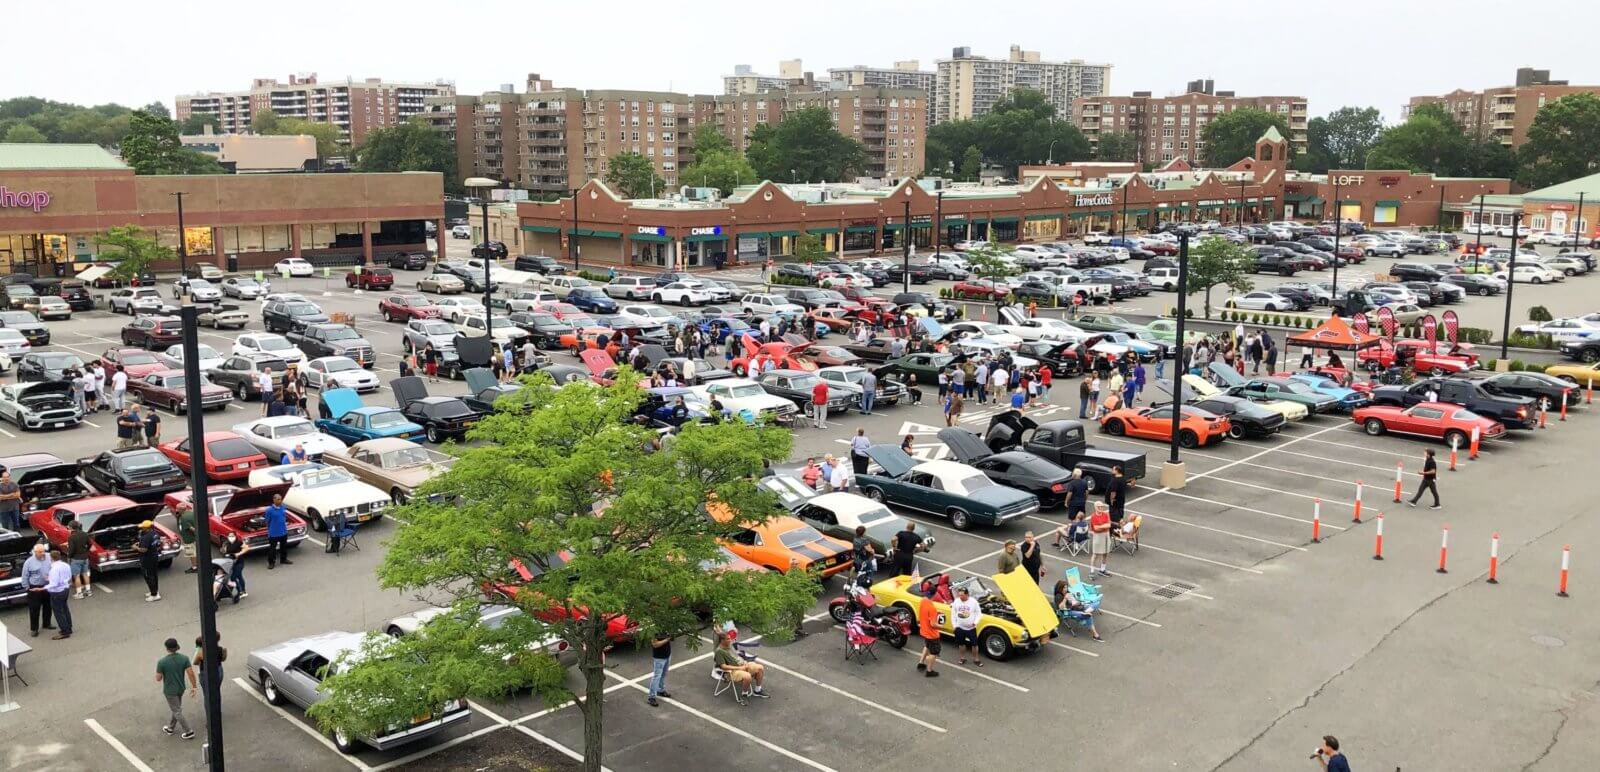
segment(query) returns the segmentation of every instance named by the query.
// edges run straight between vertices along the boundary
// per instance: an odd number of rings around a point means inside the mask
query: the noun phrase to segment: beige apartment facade
[[[1100,96],[1109,93],[1111,65],[1072,60],[1060,62],[1044,61],[1038,52],[1025,50],[1013,44],[1006,59],[994,59],[973,55],[968,47],[954,48],[951,58],[938,60],[935,73],[934,122],[969,119],[987,114],[997,102],[1016,88],[1025,87],[1042,93],[1060,115],[1067,115],[1075,98]]]
[[[177,96],[175,115],[180,122],[195,114],[217,115],[220,133],[246,133],[255,115],[269,110],[281,116],[332,124],[340,129],[343,139],[353,145],[360,145],[370,131],[395,125],[423,112],[427,98],[454,94],[454,85],[447,82],[423,83],[403,83],[374,78],[322,82],[313,74],[291,75],[287,83],[268,78],[254,80],[248,90],[229,92],[207,92]]]
[[[1430,104],[1442,106],[1470,135],[1495,139],[1504,145],[1515,148],[1524,143],[1536,115],[1545,104],[1576,93],[1600,94],[1600,85],[1571,85],[1566,81],[1550,81],[1549,71],[1519,68],[1514,85],[1490,88],[1481,91],[1455,90],[1445,94],[1412,97],[1401,111],[1407,118],[1416,108]]]
[[[1154,97],[1148,92],[1136,92],[1132,95],[1074,99],[1070,114],[1072,122],[1084,133],[1092,147],[1097,147],[1101,133],[1128,132],[1134,134],[1139,150],[1135,161],[1160,165],[1176,160],[1199,163],[1205,154],[1204,129],[1216,117],[1241,108],[1255,108],[1283,116],[1289,128],[1288,140],[1292,154],[1305,153],[1307,145],[1308,101],[1302,96],[1272,96],[1240,97],[1228,90],[1214,93],[1193,92],[1167,97]]]

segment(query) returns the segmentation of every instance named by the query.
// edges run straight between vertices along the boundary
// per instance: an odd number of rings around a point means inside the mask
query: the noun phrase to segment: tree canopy
[[[552,635],[575,646],[584,688],[575,700],[584,717],[584,768],[599,771],[603,748],[608,620],[625,618],[641,643],[658,636],[680,636],[681,643],[695,649],[702,620],[736,620],[760,633],[785,638],[821,590],[815,578],[803,572],[716,570],[726,560],[717,542],[778,513],[776,500],[755,484],[764,462],[788,458],[790,432],[736,422],[688,426],[658,450],[654,429],[628,421],[644,397],[637,375],[625,366],[612,387],[575,384],[557,390],[545,375],[528,377],[521,391],[501,398],[497,411],[471,430],[472,447],[458,447],[455,463],[396,512],[399,525],[377,573],[381,586],[447,599],[458,612],[434,619],[420,634],[393,643],[374,632],[362,657],[353,658],[322,682],[326,695],[309,713],[324,728],[369,733],[432,711],[449,698],[499,699],[512,690],[531,687],[552,705],[567,701],[560,670],[535,650]],[[512,605],[524,612],[514,623],[490,632],[470,623],[476,611],[489,602]],[[725,523],[709,518],[703,506],[708,500],[739,514]],[[506,661],[499,654],[529,652]]]
[[[443,173],[446,190],[458,190],[461,182],[457,177],[455,148],[448,140],[418,120],[414,119],[394,126],[369,132],[363,144],[354,151],[354,166],[360,172],[433,171]]]
[[[1254,255],[1244,246],[1219,237],[1207,237],[1199,240],[1191,249],[1189,254],[1186,293],[1204,292],[1204,315],[1209,318],[1212,307],[1211,299],[1213,287],[1226,286],[1235,293],[1249,292],[1254,286],[1251,276],[1254,272]]]
[[[121,105],[109,104],[92,107],[56,102],[34,97],[19,97],[0,101],[0,136],[7,136],[15,125],[28,125],[44,136],[44,141],[54,143],[90,143],[109,148],[116,147],[128,130],[131,109]],[[31,133],[23,132],[18,136],[31,137]]]
[[[116,226],[97,237],[100,258],[115,262],[110,274],[116,278],[131,279],[141,275],[156,261],[173,259],[175,253],[173,249],[160,244],[156,238],[138,226]]]
[[[1276,127],[1280,134],[1287,139],[1291,135],[1286,118],[1282,114],[1247,107],[1230,111],[1214,117],[1205,127],[1201,135],[1206,144],[1203,156],[1204,165],[1212,167],[1227,167],[1244,158],[1254,156],[1256,143],[1269,128]]]
[[[694,162],[680,170],[678,178],[685,185],[718,188],[723,195],[728,195],[739,185],[755,182],[760,179],[755,170],[741,153],[734,149],[731,144],[713,124],[701,124],[694,132]]]
[[[1511,176],[1515,171],[1515,159],[1509,150],[1492,137],[1476,138],[1469,136],[1440,105],[1428,104],[1415,108],[1405,122],[1385,129],[1367,154],[1365,167],[1377,169],[1402,169],[1432,173],[1439,176]]]
[[[1380,112],[1375,108],[1342,107],[1325,116],[1311,119],[1307,127],[1307,152],[1295,159],[1295,166],[1298,170],[1321,174],[1333,169],[1367,169],[1367,155],[1383,129]]]
[[[609,158],[604,179],[605,183],[622,196],[632,199],[652,198],[661,195],[666,189],[665,180],[657,173],[653,162],[641,154],[629,152],[614,154]]]
[[[1056,117],[1054,108],[1040,92],[1026,88],[1015,88],[1010,94],[998,101],[989,113],[974,119],[950,121],[936,125],[929,130],[925,150],[926,168],[930,174],[949,175],[966,165],[967,148],[977,148],[984,163],[1005,168],[1013,176],[1021,165],[1042,163],[1048,160],[1061,161],[1085,160],[1091,156],[1088,140],[1076,127]]]
[[[11,126],[3,135],[3,141],[9,143],[44,143],[48,141],[45,135],[32,125],[25,123],[18,123]]]
[[[220,119],[215,114],[207,113],[194,113],[179,123],[179,130],[181,135],[194,135],[203,134],[208,125],[214,133],[220,132]]]
[[[760,177],[767,180],[805,182],[848,179],[867,170],[867,155],[861,143],[840,133],[834,126],[830,113],[822,107],[808,107],[789,114],[778,124],[760,124],[751,132],[746,150],[746,159]]]
[[[182,146],[178,137],[177,124],[171,119],[139,111],[131,114],[128,134],[123,138],[120,147],[123,160],[139,174],[221,174],[227,172],[212,157]]]
[[[1600,172],[1600,96],[1590,93],[1575,93],[1547,103],[1539,109],[1529,129],[1526,141],[1519,150],[1520,169],[1519,182],[1536,189]]]
[[[1137,160],[1138,146],[1138,139],[1133,133],[1125,131],[1101,132],[1095,150],[1095,160],[1107,162],[1131,162]]]

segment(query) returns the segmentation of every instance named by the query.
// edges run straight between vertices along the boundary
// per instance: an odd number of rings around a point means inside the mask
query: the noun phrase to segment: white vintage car
[[[794,401],[768,393],[761,385],[747,378],[730,378],[695,387],[691,391],[699,396],[699,400],[709,405],[714,399],[720,402],[723,408],[735,416],[747,414],[751,417],[772,418],[781,422],[791,421],[799,411]]]
[[[377,392],[382,386],[376,375],[362,367],[352,358],[345,356],[327,356],[311,360],[300,372],[299,378],[302,386],[319,389],[348,388],[360,393]]]
[[[364,523],[380,518],[392,503],[388,494],[373,486],[358,480],[346,469],[312,462],[271,467],[254,470],[249,479],[252,486],[288,482],[292,484],[284,499],[285,506],[308,521],[314,530],[325,532],[329,519],[343,515],[350,524]]]
[[[290,453],[297,445],[302,447],[310,458],[319,459],[326,451],[343,448],[344,444],[336,438],[322,433],[306,418],[294,416],[259,417],[233,426],[232,430],[268,457],[269,461],[277,461],[286,453]]]

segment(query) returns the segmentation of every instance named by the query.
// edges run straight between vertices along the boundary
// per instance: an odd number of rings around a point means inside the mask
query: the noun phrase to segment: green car
[[[940,371],[951,365],[965,360],[966,356],[932,352],[920,352],[909,354],[900,358],[887,361],[884,365],[874,370],[881,378],[891,374],[902,376],[915,375],[919,384],[935,384]]]
[[[1088,313],[1080,315],[1076,320],[1070,320],[1073,325],[1088,331],[1096,331],[1117,332],[1142,327],[1120,316],[1105,314]]]
[[[1208,368],[1228,386],[1225,393],[1259,402],[1282,400],[1304,405],[1312,415],[1331,413],[1340,407],[1340,397],[1323,393],[1306,383],[1286,377],[1264,377],[1244,378],[1233,369],[1214,361]]]
[[[1176,321],[1169,319],[1158,319],[1138,329],[1149,334],[1158,340],[1169,344],[1176,343]],[[1193,344],[1205,338],[1205,333],[1192,329],[1185,330],[1185,344]]]
[[[876,469],[854,477],[862,495],[874,501],[944,517],[958,530],[968,530],[975,525],[996,526],[1038,511],[1041,502],[1033,493],[998,484],[977,468],[950,460],[923,461],[912,457],[895,445],[872,445],[866,452]]]

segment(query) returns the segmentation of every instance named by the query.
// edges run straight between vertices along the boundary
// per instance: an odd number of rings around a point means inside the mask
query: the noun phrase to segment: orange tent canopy
[[[1344,319],[1336,315],[1332,315],[1316,328],[1289,337],[1286,345],[1293,345],[1317,349],[1347,350],[1354,351],[1377,345],[1381,339],[1380,336],[1353,330]]]

